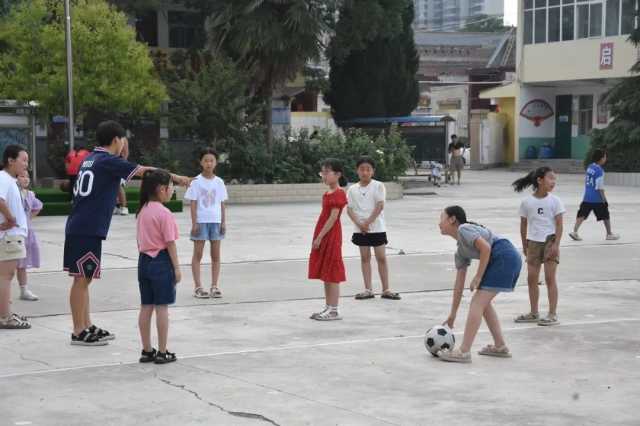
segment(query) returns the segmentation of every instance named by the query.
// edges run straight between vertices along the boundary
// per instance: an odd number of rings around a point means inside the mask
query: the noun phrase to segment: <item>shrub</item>
[[[343,162],[347,179],[351,182],[357,181],[357,177],[355,164],[363,154],[372,157],[376,163],[376,179],[382,181],[390,181],[405,173],[410,164],[411,150],[396,129],[392,128],[387,133],[381,132],[377,137],[373,137],[361,130],[348,130],[344,134],[323,130],[311,134],[307,131],[302,131],[297,135],[275,140],[271,152],[268,151],[262,134],[250,129],[244,139],[233,144],[229,153],[228,161],[221,165],[220,174],[227,180],[235,179],[241,182],[268,183],[310,183],[319,181],[318,173],[320,161],[330,157],[339,159]]]

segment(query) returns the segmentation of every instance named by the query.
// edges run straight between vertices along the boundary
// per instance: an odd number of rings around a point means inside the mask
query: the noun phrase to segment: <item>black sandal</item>
[[[147,363],[154,362],[155,358],[156,358],[157,352],[155,348],[152,348],[152,350],[148,352],[143,349],[141,352],[141,356],[139,360],[140,363]]]
[[[167,350],[167,351],[163,353],[158,351],[154,360],[155,365],[156,364],[164,364],[174,362],[177,360],[175,353],[172,353]]]
[[[364,290],[364,291],[355,295],[355,299],[358,300],[363,300],[375,298],[375,296],[372,290]]]
[[[401,298],[399,294],[394,292],[388,291],[387,292],[383,292],[381,295],[381,298],[385,299],[396,300],[400,300]]]

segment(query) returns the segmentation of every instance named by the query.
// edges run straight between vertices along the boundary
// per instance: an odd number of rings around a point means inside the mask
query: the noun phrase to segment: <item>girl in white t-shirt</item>
[[[371,248],[373,248],[383,289],[381,297],[387,299],[400,300],[399,294],[391,291],[389,287],[388,268],[385,250],[387,242],[386,227],[384,217],[384,208],[386,193],[384,183],[372,179],[375,172],[375,161],[369,157],[361,157],[357,163],[357,173],[359,177],[359,182],[351,186],[347,192],[348,206],[348,214],[355,226],[352,241],[355,245],[359,246],[361,258],[361,266],[364,280],[365,290],[354,297],[359,300],[375,298],[372,287]]]
[[[190,201],[190,209],[192,222],[191,239],[194,243],[194,250],[192,260],[192,271],[194,282],[194,298],[221,298],[222,294],[219,287],[221,241],[226,235],[226,210],[225,203],[228,198],[227,191],[223,180],[215,175],[215,169],[217,165],[218,155],[212,148],[207,148],[200,154],[200,164],[203,172],[193,180],[184,198]],[[202,286],[200,266],[206,241],[210,241],[211,251],[211,287],[208,293]]]
[[[11,282],[16,272],[19,260],[26,257],[26,249],[25,242],[28,232],[28,224],[16,178],[27,170],[29,162],[27,153],[23,146],[16,145],[7,145],[4,150],[2,170],[0,172],[0,329],[26,329],[32,327],[25,317],[11,312],[10,308],[11,288]]]
[[[531,311],[518,316],[515,321],[519,323],[537,322],[541,327],[559,324],[557,314],[558,291],[556,275],[559,258],[560,241],[563,233],[563,215],[566,211],[562,202],[559,198],[551,193],[556,185],[556,175],[550,167],[541,167],[513,183],[514,191],[521,192],[530,185],[534,188],[534,192],[522,201],[520,208],[521,224],[520,228],[524,253],[526,257],[528,270],[528,283]],[[547,317],[541,318],[538,311],[539,291],[538,287],[540,270],[544,263],[545,281],[548,289],[549,311]]]

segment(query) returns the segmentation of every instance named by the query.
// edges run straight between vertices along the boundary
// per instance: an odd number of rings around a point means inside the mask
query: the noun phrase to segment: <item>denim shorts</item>
[[[481,282],[479,288],[484,290],[498,292],[512,292],[516,285],[522,266],[522,259],[520,254],[510,241],[505,239],[501,239],[493,243],[490,257],[488,265]]]
[[[221,233],[221,223],[198,223],[199,230],[197,235],[191,235],[191,241],[209,241],[213,240],[215,241],[224,239],[224,234]]]
[[[142,253],[139,254],[138,271],[138,279],[142,305],[169,305],[175,303],[176,298],[175,279],[175,272],[169,255],[167,250],[162,250],[155,258]]]

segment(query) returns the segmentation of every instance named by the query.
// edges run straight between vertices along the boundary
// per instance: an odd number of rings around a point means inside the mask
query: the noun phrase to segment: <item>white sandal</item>
[[[209,293],[208,293],[201,287],[196,287],[193,294],[193,297],[201,299],[209,298]]]
[[[316,315],[312,318],[318,321],[327,321],[342,320],[342,318],[337,311],[327,309],[324,311]]]
[[[458,349],[445,349],[438,351],[437,355],[439,359],[446,362],[467,363],[471,363],[472,361],[470,352],[463,353]]]
[[[495,357],[506,358],[511,358],[512,355],[506,345],[499,347],[494,346],[496,345],[487,345],[478,352],[479,355],[491,356]]]

